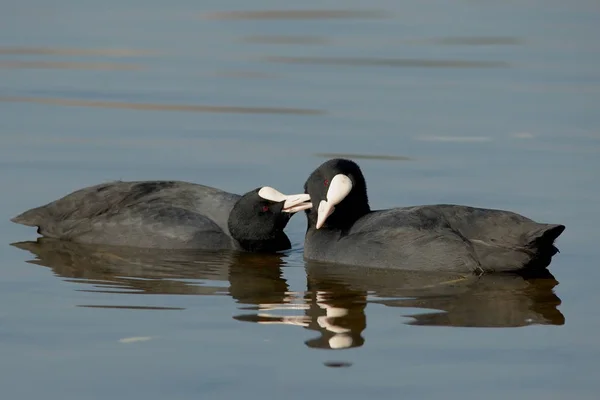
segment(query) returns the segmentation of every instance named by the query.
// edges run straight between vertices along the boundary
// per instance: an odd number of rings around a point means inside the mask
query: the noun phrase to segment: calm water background
[[[598,391],[600,251],[598,247],[600,144],[600,3],[591,0],[539,1],[306,1],[299,5],[277,1],[115,1],[93,2],[24,0],[4,3],[0,15],[0,334],[0,391],[5,399],[196,398],[436,398],[595,398]],[[561,250],[550,267],[557,281],[481,280],[377,275],[305,264],[301,258],[305,216],[295,215],[287,230],[295,249],[279,257],[262,258],[227,255],[120,254],[57,244],[10,246],[37,237],[33,229],[9,223],[9,218],[26,209],[48,202],[78,188],[113,179],[175,179],[195,181],[240,193],[265,184],[287,192],[298,192],[309,173],[332,153],[397,157],[358,159],[368,179],[372,207],[448,202],[514,210],[537,220],[567,225],[558,243]]]

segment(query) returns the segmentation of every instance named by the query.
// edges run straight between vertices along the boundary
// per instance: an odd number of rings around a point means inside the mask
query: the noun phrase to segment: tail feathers
[[[528,240],[527,245],[528,247],[540,249],[548,247],[553,246],[554,241],[560,236],[565,229],[565,225],[555,224],[543,224],[540,228],[532,232],[528,236]]]
[[[39,226],[42,218],[39,208],[35,208],[24,212],[11,219],[12,222],[28,226]]]
[[[531,259],[524,268],[524,270],[534,270],[546,268],[551,262],[553,256],[560,251],[554,246],[554,241],[560,236],[565,229],[565,225],[555,224],[543,224],[540,228],[529,235],[527,246],[532,251],[532,257]]]

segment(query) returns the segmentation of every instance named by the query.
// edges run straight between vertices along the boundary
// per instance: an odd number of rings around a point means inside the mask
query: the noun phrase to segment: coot
[[[431,270],[465,272],[494,272],[528,270],[547,267],[557,250],[553,242],[566,229],[564,225],[539,223],[512,212],[447,204],[415,206],[372,211],[369,204],[365,179],[358,165],[354,161],[343,159],[331,159],[320,166],[311,174],[305,184],[305,193],[309,195],[314,206],[307,210],[308,228],[306,233],[304,255],[306,259],[363,266],[415,270]]]
[[[44,236],[81,243],[169,249],[231,249],[245,251],[276,251],[289,249],[292,245],[283,230],[294,213],[312,207],[307,194],[285,195],[270,187],[257,188],[241,196],[204,185],[179,181],[117,181],[83,188],[51,203],[25,212],[12,219],[16,223],[38,227],[38,233]]]

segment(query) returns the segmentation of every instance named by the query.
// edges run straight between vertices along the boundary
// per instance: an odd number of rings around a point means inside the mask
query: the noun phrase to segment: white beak
[[[335,206],[341,202],[350,192],[352,189],[352,183],[349,177],[342,174],[338,174],[331,180],[327,195],[327,200],[320,201],[317,217],[316,229],[320,229],[328,218],[335,210]]]
[[[294,195],[290,195],[286,196],[287,198],[284,203],[283,212],[295,213],[296,212],[312,208],[312,204],[310,200],[310,196],[307,194],[296,194]]]
[[[282,193],[271,187],[264,187],[259,190],[258,195],[264,199],[275,202],[284,202],[283,212],[293,213],[311,208],[312,204],[310,201],[310,196],[307,194],[301,194],[285,195]]]

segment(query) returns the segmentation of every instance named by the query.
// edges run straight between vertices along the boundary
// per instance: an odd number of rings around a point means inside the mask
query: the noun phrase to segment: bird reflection
[[[30,251],[38,258],[28,262],[51,268],[54,273],[67,281],[86,284],[80,291],[107,293],[160,295],[229,295],[242,304],[286,303],[288,286],[282,275],[281,267],[284,255],[277,254],[269,255],[220,251],[214,252],[190,250],[186,251],[161,250],[106,246],[86,245],[46,238],[40,238],[34,242],[21,242],[11,244],[21,249]]]
[[[360,292],[369,304],[381,304],[385,306],[428,310],[422,313],[407,315],[411,320],[407,324],[426,326],[481,327],[520,327],[534,324],[549,325],[564,325],[565,317],[557,308],[561,303],[560,298],[553,292],[558,282],[549,271],[543,270],[534,275],[514,274],[464,275],[452,273],[431,273],[363,268],[343,268],[331,265],[308,263],[307,268],[308,280],[316,289],[332,291],[339,296],[341,292],[354,293],[354,305]]]
[[[310,262],[306,262],[307,290],[299,293],[291,291],[281,271],[287,255],[281,254],[268,255],[248,253],[193,251],[176,251],[85,245],[40,237],[36,242],[20,242],[12,245],[35,254],[36,259],[28,262],[48,267],[57,275],[68,281],[83,284],[81,291],[122,294],[226,295],[234,299],[243,313],[233,316],[235,320],[264,324],[285,324],[304,328],[319,333],[304,343],[309,347],[324,349],[346,349],[365,345],[364,333],[367,326],[367,307],[374,304],[403,309],[397,317],[406,317],[406,324],[426,326],[483,327],[517,327],[535,324],[563,325],[566,319],[557,308],[561,302],[554,292],[557,282],[549,272],[533,276],[509,274],[476,276],[451,273],[430,273],[358,267]],[[105,306],[96,304],[79,306],[115,308],[147,308],[138,306],[118,305]],[[154,306],[147,309],[172,309]]]
[[[366,342],[362,334],[367,325],[367,304],[377,304],[393,307],[427,310],[416,314],[399,314],[408,318],[407,324],[425,326],[480,327],[520,327],[534,324],[547,325],[562,325],[566,322],[563,314],[556,308],[562,303],[552,289],[559,283],[547,270],[536,275],[501,274],[476,276],[451,273],[429,273],[401,270],[377,269],[308,262],[306,266],[308,289],[304,297],[304,315],[289,315],[279,316],[263,313],[243,316],[238,319],[260,323],[276,323],[296,325],[319,332],[319,336],[305,342],[308,347],[327,349],[346,349],[361,346]],[[280,309],[289,310],[286,305]]]
[[[366,300],[363,292],[353,292],[344,288],[339,291],[335,290],[322,291],[318,290],[309,290],[296,299],[290,298],[288,304],[274,304],[268,305],[262,304],[255,308],[249,308],[257,311],[257,313],[240,315],[233,317],[237,320],[262,324],[281,324],[298,326],[319,332],[320,336],[305,342],[307,346],[314,348],[335,349],[343,349],[362,346],[364,342],[361,333],[366,327],[366,317],[365,312]]]

